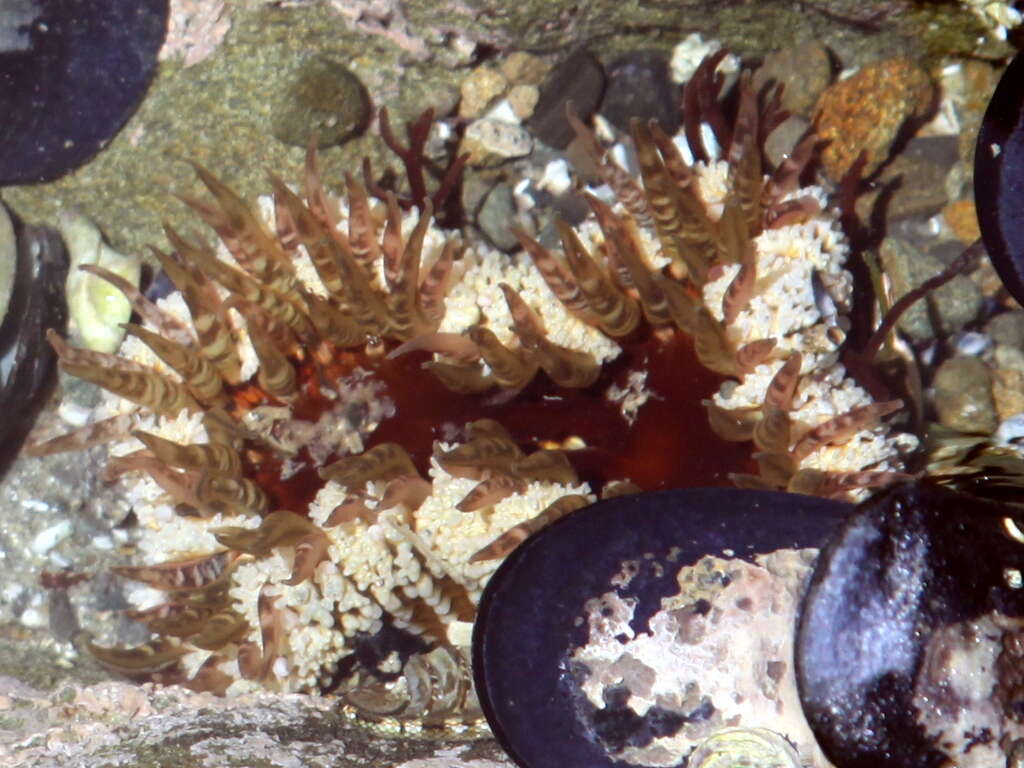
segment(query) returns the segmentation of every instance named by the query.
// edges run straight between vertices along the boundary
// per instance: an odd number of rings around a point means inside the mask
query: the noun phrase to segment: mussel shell
[[[975,151],[974,184],[975,205],[982,236],[986,249],[1006,288],[1018,302],[1024,302],[1024,185],[1024,54],[1018,54],[1011,62],[1001,79],[986,110],[979,133]]]
[[[903,484],[886,489],[862,504],[820,554],[803,604],[795,652],[797,679],[805,714],[825,754],[840,768],[932,768],[960,763],[947,742],[962,737],[952,721],[929,733],[919,720],[922,697],[919,687],[928,647],[939,631],[994,614],[1012,618],[1024,615],[1024,591],[1008,577],[1024,571],[1024,546],[1009,534],[1004,520],[1020,510],[935,485]],[[994,691],[994,671],[981,669],[976,684],[982,691]],[[999,741],[999,729],[994,727],[976,737]],[[943,652],[954,659],[964,659],[954,647]],[[946,706],[932,695],[935,708]],[[961,674],[970,674],[959,660]]]
[[[55,179],[94,156],[115,134],[135,110],[150,82],[167,28],[168,0],[39,0],[33,4],[15,1],[8,7],[0,3],[0,37],[8,47],[0,51],[0,175],[0,184],[30,183]],[[12,46],[14,39],[28,42]]]
[[[64,295],[64,283],[67,275],[68,257],[59,234],[47,228],[27,225],[12,217],[15,242],[15,275],[6,314],[0,321],[0,427],[0,473],[16,454],[34,421],[48,387],[53,382],[56,356],[44,337],[48,328],[62,332],[66,323],[67,310]],[[7,217],[7,211],[3,209],[0,216]]]
[[[509,556],[492,577],[482,597],[474,630],[473,663],[478,697],[494,734],[512,758],[523,768],[591,768],[620,765],[599,742],[565,682],[568,661],[574,650],[587,643],[587,626],[578,622],[583,604],[608,590],[610,582],[627,561],[641,561],[640,571],[620,592],[639,601],[631,624],[637,632],[646,631],[649,619],[661,609],[661,599],[679,592],[678,569],[709,554],[748,558],[783,548],[818,547],[852,506],[839,502],[791,494],[730,489],[687,489],[637,494],[609,499],[579,510],[531,537]]]

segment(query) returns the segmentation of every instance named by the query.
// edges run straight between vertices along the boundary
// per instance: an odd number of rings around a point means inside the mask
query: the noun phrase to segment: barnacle
[[[468,632],[481,591],[500,561],[527,535],[597,497],[668,486],[726,481],[731,470],[742,484],[846,493],[851,483],[890,480],[911,440],[891,436],[877,422],[896,405],[872,402],[836,362],[841,331],[817,310],[812,283],[821,282],[841,307],[850,301],[845,244],[818,191],[794,190],[808,143],[770,177],[763,176],[759,141],[777,118],[773,101],[761,109],[745,77],[734,130],[717,118],[727,159],[688,164],[676,144],[653,124],[633,128],[642,180],[615,166],[583,125],[570,118],[618,197],[614,205],[588,195],[594,217],[577,230],[560,225],[561,253],[519,232],[525,255],[510,258],[436,226],[433,211],[445,196],[405,200],[347,177],[343,201],[324,191],[312,150],[307,159],[302,196],[277,179],[263,211],[252,210],[210,172],[194,165],[212,200],[182,197],[219,234],[221,249],[166,228],[172,252],[153,251],[178,291],[155,303],[125,289],[143,323],[130,325],[119,356],[76,350],[51,334],[63,368],[108,390],[89,427],[31,448],[38,454],[112,441],[109,476],[124,478],[140,524],[140,565],[119,573],[141,584],[132,592],[133,614],[159,636],[136,650],[91,647],[96,656],[114,668],[221,692],[336,689],[364,716],[440,721],[472,718],[476,705],[464,671]],[[627,409],[611,393],[638,374],[650,393]],[[714,114],[715,80],[704,70],[690,95]],[[706,413],[699,398],[719,385]],[[398,153],[414,168],[412,145]],[[758,448],[752,464],[744,441]]]

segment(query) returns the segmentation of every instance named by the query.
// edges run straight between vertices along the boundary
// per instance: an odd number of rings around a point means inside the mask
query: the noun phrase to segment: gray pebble
[[[782,106],[795,115],[809,117],[821,93],[830,83],[832,72],[832,63],[828,50],[818,42],[814,42],[794,47],[788,47],[766,56],[762,65],[754,74],[754,86],[759,90],[769,83],[783,84]]]
[[[964,275],[957,276],[921,300],[914,303],[903,315],[899,322],[899,328],[916,342],[928,341],[936,336],[935,322],[939,325],[938,332],[942,335],[949,335],[958,331],[977,317],[982,305],[983,297],[977,285]],[[905,241],[889,237],[883,241],[880,252],[883,267],[892,284],[894,299],[899,298],[942,270],[944,264],[932,255],[922,253]]]
[[[962,432],[991,434],[999,426],[991,389],[992,381],[990,369],[982,360],[974,357],[954,357],[942,363],[936,373],[934,381],[934,403],[940,424]]]
[[[995,316],[986,324],[985,331],[992,339],[995,344],[1009,346],[1024,350],[1024,310],[1013,310]]]
[[[609,67],[607,88],[600,110],[600,114],[620,130],[629,134],[631,118],[637,118],[645,122],[653,118],[671,136],[677,131],[680,120],[680,96],[678,87],[671,81],[667,59],[657,52],[641,50],[628,53]]]
[[[594,113],[600,103],[605,84],[605,75],[600,63],[593,55],[584,50],[577,50],[549,73],[540,90],[539,100],[527,125],[532,134],[549,146],[564,149],[575,135],[566,118],[566,103],[571,102],[575,114],[585,121]]]
[[[518,242],[509,229],[515,219],[516,209],[512,191],[508,184],[500,183],[491,189],[490,193],[486,196],[477,218],[477,224],[486,236],[497,249],[504,251],[510,251],[518,247]]]

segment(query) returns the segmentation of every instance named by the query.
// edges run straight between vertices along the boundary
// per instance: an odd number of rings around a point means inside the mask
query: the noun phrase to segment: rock
[[[867,161],[862,175],[869,176],[885,162],[895,141],[909,119],[925,117],[933,103],[934,87],[927,73],[912,61],[904,57],[894,57],[867,65],[854,75],[830,86],[821,94],[814,110],[819,139],[826,143],[821,156],[824,169],[833,182],[841,179],[862,151],[866,153]]]
[[[12,222],[6,208],[0,203],[0,325],[6,314],[13,291],[17,269],[17,242]]]
[[[1024,370],[1017,368],[997,368],[992,373],[992,395],[998,418],[1002,421],[1024,412]]]
[[[754,86],[759,92],[765,85],[780,84],[785,88],[782,94],[782,106],[794,115],[809,118],[818,99],[830,82],[832,74],[832,63],[827,49],[820,42],[814,41],[805,44],[771,53],[766,56],[762,65],[754,74]]]
[[[579,49],[573,53],[550,72],[541,88],[538,102],[533,116],[526,125],[530,131],[545,144],[557,148],[565,148],[575,136],[566,118],[566,103],[571,102],[575,114],[585,121],[598,109],[605,86],[605,74],[598,60],[586,50]]]
[[[678,87],[672,83],[666,59],[657,52],[641,50],[629,53],[617,60],[608,70],[608,82],[600,113],[610,122],[626,134],[630,133],[630,120],[635,117],[645,121],[654,118],[670,136],[677,131],[680,121],[680,95]]]
[[[944,335],[955,333],[976,317],[981,308],[983,298],[980,289],[965,275],[958,275],[951,280],[921,300],[914,303],[903,315],[899,322],[899,328],[916,342],[923,342],[936,337],[936,331],[931,320],[937,319],[940,325],[938,332]],[[921,252],[905,241],[889,236],[883,242],[880,249],[880,255],[883,267],[892,284],[893,298],[897,299],[943,269],[944,264],[932,255]]]
[[[533,141],[528,131],[521,126],[495,119],[481,118],[471,123],[466,129],[460,150],[469,154],[469,164],[479,166],[499,164],[511,158],[522,157],[530,153],[533,147]]]
[[[505,76],[496,70],[486,66],[480,66],[473,70],[462,82],[460,86],[461,101],[459,107],[459,116],[472,119],[482,116],[487,110],[490,105],[508,89],[509,84]]]
[[[285,144],[305,148],[314,136],[318,148],[325,148],[341,144],[366,130],[371,116],[371,106],[369,96],[362,82],[342,64],[332,58],[313,56],[300,63],[293,73],[274,86],[270,101],[272,134]]]
[[[871,193],[860,196],[857,201],[858,214],[863,220],[868,221],[880,197],[884,200],[886,221],[893,221],[913,217],[929,217],[939,212],[947,202],[945,179],[957,160],[956,136],[930,136],[912,139],[900,153],[882,170]]]
[[[957,240],[966,245],[972,243],[980,237],[980,231],[974,201],[967,199],[950,202],[943,210],[943,216]]]
[[[513,86],[509,91],[507,97],[508,102],[517,118],[522,121],[528,120],[533,114],[537,103],[539,99],[539,90],[536,85],[525,84]]]
[[[775,130],[770,133],[765,142],[765,155],[773,167],[777,167],[792,151],[799,140],[805,136],[810,124],[806,119],[792,114],[778,126]]]
[[[957,357],[945,361],[937,370],[934,381],[934,402],[939,421],[944,426],[964,432],[989,434],[996,429],[998,422],[992,391],[992,374],[987,365],[980,359],[971,357]]]
[[[477,224],[494,246],[500,250],[511,251],[518,247],[518,242],[511,232],[510,227],[515,219],[516,209],[512,190],[507,184],[499,183],[489,193],[484,200],[477,218]]]
[[[535,55],[520,51],[512,53],[501,62],[499,69],[511,84],[540,85],[551,68],[547,61]]]
[[[1024,351],[1024,310],[1016,310],[999,314],[992,318],[985,327],[985,331],[997,346],[1010,346]]]

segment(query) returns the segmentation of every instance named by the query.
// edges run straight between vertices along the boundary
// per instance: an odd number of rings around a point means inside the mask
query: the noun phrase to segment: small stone
[[[965,275],[957,275],[951,280],[911,306],[903,315],[898,323],[900,330],[917,342],[928,341],[937,335],[931,319],[937,318],[940,324],[939,332],[944,335],[950,335],[961,329],[975,318],[980,310],[983,299],[980,289]],[[881,245],[880,255],[885,274],[891,279],[893,299],[898,299],[909,291],[940,272],[944,267],[943,263],[930,254],[922,253],[905,241],[888,236]]]
[[[487,111],[488,106],[492,103],[508,89],[509,83],[501,73],[488,67],[476,67],[462,83],[459,87],[459,93],[463,95],[459,103],[459,117],[468,118],[477,118]]]
[[[585,121],[595,112],[600,102],[605,84],[605,75],[599,61],[586,50],[577,50],[551,71],[540,90],[539,100],[528,126],[533,135],[549,146],[564,149],[575,136],[566,118],[566,106],[570,101],[576,115]]]
[[[791,115],[772,131],[768,136],[765,142],[765,154],[772,166],[776,167],[791,154],[798,141],[806,135],[810,124],[806,119],[795,115]]]
[[[895,221],[912,217],[929,217],[941,211],[948,201],[945,180],[950,170],[957,161],[956,137],[952,136],[930,136],[912,139],[900,153],[882,170],[873,186],[874,192],[857,197],[857,214],[868,221],[880,197],[884,200],[886,221]]]
[[[317,148],[322,149],[340,144],[363,132],[369,124],[371,109],[369,96],[363,83],[342,64],[329,58],[314,56],[301,63],[291,77],[283,77],[271,98],[271,133],[285,144],[305,148],[315,136]]]
[[[908,119],[923,117],[932,104],[934,89],[928,74],[910,59],[903,57],[894,57],[867,65],[855,74],[828,87],[819,97],[815,110],[819,138],[825,145],[821,156],[824,169],[833,181],[841,179],[862,152],[866,153],[867,161],[862,175],[869,176],[887,160],[894,141]]]
[[[477,223],[481,230],[496,248],[503,251],[512,251],[518,246],[518,242],[510,230],[510,226],[515,220],[516,209],[512,190],[507,184],[499,183],[490,192],[485,199],[477,217]]]
[[[459,116],[466,118],[476,118],[482,116],[491,104],[508,90],[508,80],[498,71],[486,66],[480,66],[473,70],[460,85],[461,100],[459,107]]]
[[[39,532],[32,540],[30,547],[33,552],[39,555],[45,554],[55,547],[62,541],[71,535],[72,531],[72,525],[71,521],[65,519],[46,528]]]
[[[762,65],[754,74],[754,87],[759,93],[765,85],[779,84],[783,86],[782,107],[794,115],[809,118],[820,95],[829,84],[832,74],[832,66],[828,50],[820,43],[816,41],[793,47],[788,47],[767,55]]]
[[[1024,310],[1014,310],[996,315],[985,325],[985,331],[997,346],[1009,346],[1024,350]]]
[[[996,411],[1000,420],[1005,420],[1024,412],[1024,370],[999,368],[992,371],[992,393]]]
[[[937,370],[934,381],[934,401],[940,424],[962,432],[990,434],[997,428],[998,422],[992,391],[992,373],[982,360],[972,357],[957,357],[945,361]]]
[[[504,59],[499,66],[500,71],[510,83],[539,86],[551,68],[547,61],[530,53],[522,52],[514,52]]]
[[[539,98],[539,89],[534,85],[516,85],[511,88],[507,96],[508,101],[517,118],[521,121],[525,121],[529,119],[533,113]]]
[[[981,236],[974,201],[966,199],[953,202],[947,205],[943,211],[943,216],[957,240],[965,244],[971,244]]]
[[[634,51],[618,59],[608,70],[608,85],[599,113],[626,135],[630,132],[630,119],[637,118],[645,122],[653,117],[670,136],[678,130],[680,117],[678,88],[671,81],[667,60],[655,51]]]
[[[476,120],[467,127],[460,150],[469,154],[468,162],[472,165],[496,165],[508,159],[525,156],[532,151],[533,141],[529,133],[520,126],[497,120],[484,118]]]

